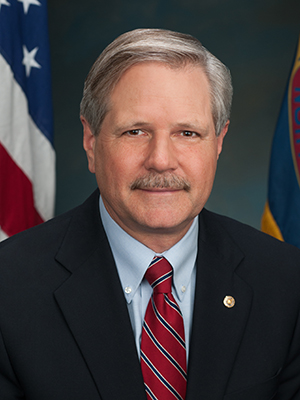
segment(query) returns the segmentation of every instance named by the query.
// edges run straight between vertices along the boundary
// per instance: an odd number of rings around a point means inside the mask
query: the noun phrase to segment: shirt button
[[[125,292],[126,294],[130,294],[132,290],[133,289],[129,286],[125,287]]]
[[[181,290],[183,294],[186,290],[186,287],[184,286],[183,287],[182,285]]]

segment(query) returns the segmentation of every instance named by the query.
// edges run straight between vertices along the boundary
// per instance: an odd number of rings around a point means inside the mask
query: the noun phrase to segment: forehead
[[[110,111],[115,113],[122,110],[130,112],[130,108],[134,113],[145,111],[146,107],[154,110],[168,110],[173,113],[182,108],[184,112],[211,114],[209,82],[201,67],[189,64],[180,68],[173,68],[168,65],[158,62],[146,62],[134,65],[124,72],[120,79],[113,90],[110,97]]]
[[[173,78],[175,82],[180,77],[181,85],[184,80],[187,84],[192,79],[196,80],[204,86],[209,87],[209,82],[203,68],[199,65],[190,63],[180,66],[174,66],[158,61],[146,61],[135,64],[124,71],[121,75],[117,82],[113,87],[111,91],[111,96],[121,87],[128,82],[136,88],[141,84],[146,85],[147,83],[152,84],[159,80],[161,84],[167,76],[167,79],[166,83]],[[176,86],[174,81],[172,85]]]

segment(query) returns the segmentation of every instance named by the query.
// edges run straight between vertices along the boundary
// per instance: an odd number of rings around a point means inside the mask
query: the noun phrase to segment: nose
[[[156,172],[161,173],[169,171],[174,171],[178,165],[178,161],[176,155],[176,151],[172,138],[169,133],[163,132],[158,132],[153,135],[148,144],[147,155],[145,161],[145,168]]]

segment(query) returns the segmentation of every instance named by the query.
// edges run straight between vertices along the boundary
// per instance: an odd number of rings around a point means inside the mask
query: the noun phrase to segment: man
[[[38,227],[20,234],[2,243],[0,250],[0,398],[33,400],[194,399],[225,400],[300,399],[300,328],[299,324],[300,278],[299,251],[238,222],[209,212],[203,208],[211,192],[218,159],[228,127],[232,91],[229,71],[193,37],[169,31],[145,29],[123,34],[106,48],[94,65],[86,81],[81,108],[81,119],[84,130],[84,144],[90,171],[95,173],[99,189],[81,206]],[[151,273],[155,268],[164,273],[162,279]]]

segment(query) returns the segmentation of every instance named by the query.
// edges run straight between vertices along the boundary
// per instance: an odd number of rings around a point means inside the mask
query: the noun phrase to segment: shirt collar
[[[173,280],[173,285],[180,300],[184,297],[186,289],[190,283],[192,273],[195,263],[197,254],[198,222],[198,217],[195,218],[191,226],[185,236],[170,249],[161,254],[156,253],[126,233],[110,216],[106,209],[100,195],[99,205],[102,222],[110,245],[127,302],[130,303],[143,279],[145,273],[150,263],[155,255],[162,255],[169,261],[173,268],[174,273]]]

